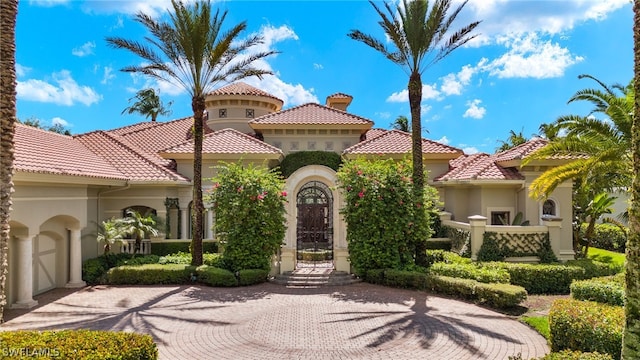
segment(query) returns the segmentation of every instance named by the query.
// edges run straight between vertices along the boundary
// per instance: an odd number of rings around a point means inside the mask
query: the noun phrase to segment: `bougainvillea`
[[[206,200],[213,203],[216,219],[215,224],[217,235],[225,244],[223,259],[224,266],[233,272],[245,269],[270,269],[270,258],[279,248],[283,242],[286,228],[285,221],[285,211],[286,193],[284,189],[284,183],[277,174],[265,168],[257,167],[251,164],[232,163],[217,167],[217,176],[212,179],[214,185],[212,191],[206,195]]]
[[[404,269],[412,267],[415,263],[416,249],[422,248],[419,244],[427,241],[431,234],[429,213],[437,204],[437,191],[428,185],[425,189],[423,199],[415,199],[412,180],[412,169],[409,161],[379,160],[369,160],[359,159],[345,162],[337,174],[340,188],[344,194],[345,204],[341,211],[347,224],[347,238],[351,263],[358,274],[363,274],[370,269]]]

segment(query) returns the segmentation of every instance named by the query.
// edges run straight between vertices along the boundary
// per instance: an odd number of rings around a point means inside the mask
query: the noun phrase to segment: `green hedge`
[[[596,224],[595,229],[594,236],[591,243],[591,246],[607,250],[624,253],[626,245],[626,241],[627,235],[621,228],[616,225],[607,223],[600,224]],[[585,235],[588,224],[585,223],[581,225],[581,236]]]
[[[337,171],[342,163],[342,160],[340,155],[334,152],[322,151],[298,151],[285,156],[279,167],[281,173],[284,178],[288,178],[291,174],[300,168],[309,165],[323,165]]]
[[[471,259],[464,257],[452,252],[443,250],[427,250],[426,252],[427,256],[427,260],[428,264],[432,264],[442,262],[450,264],[470,264],[473,262]]]
[[[197,280],[201,283],[211,286],[218,287],[231,287],[238,286],[238,282],[234,274],[228,270],[219,268],[203,265],[196,268]]]
[[[483,267],[504,269],[509,273],[511,284],[521,286],[525,288],[529,294],[568,294],[570,291],[570,285],[573,280],[584,278],[585,270],[581,267],[561,265],[532,264],[507,263],[503,262],[484,263]]]
[[[549,313],[550,335],[550,342],[552,351],[559,351],[564,349],[605,353],[610,355],[615,359],[620,359],[623,329],[625,316],[623,307],[607,305],[594,302],[569,299],[561,299],[554,302]]]
[[[388,286],[403,288],[408,288],[422,290],[427,289],[428,285],[428,275],[420,272],[412,271],[406,271],[389,269],[384,271],[384,284]]]
[[[609,354],[601,354],[597,352],[585,352],[566,350],[558,352],[553,352],[546,355],[536,359],[539,360],[614,360]],[[524,360],[520,353],[516,356],[510,356],[508,360]]]
[[[571,266],[575,266],[583,268],[585,271],[584,278],[582,279],[587,279],[595,277],[600,277],[612,275],[619,273],[623,270],[623,266],[617,265],[613,263],[606,263],[597,261],[590,259],[581,259],[577,260],[571,260],[566,262],[566,265]]]
[[[130,285],[145,285],[168,284],[185,284],[191,282],[191,275],[196,271],[193,266],[182,264],[149,264],[145,265],[134,266],[128,265],[111,268],[107,273],[107,281],[109,284]]]
[[[458,278],[470,279],[485,283],[510,283],[510,278],[509,274],[506,270],[498,268],[485,268],[479,267],[474,264],[450,263],[439,262],[432,264],[428,271],[436,275],[446,276]]]
[[[602,277],[585,280],[575,281],[570,286],[572,298],[578,300],[594,301],[611,305],[624,306],[625,295],[624,282],[624,274],[619,274],[614,276]]]
[[[100,360],[104,359],[137,360],[158,359],[158,350],[150,335],[125,332],[119,332],[84,330],[61,330],[59,331],[14,331],[0,332],[0,344],[2,344],[2,351],[0,351],[0,359],[24,359],[47,358]]]
[[[451,240],[446,238],[440,238],[436,239],[432,238],[427,240],[426,245],[426,249],[431,250],[436,250],[451,251],[452,243],[451,245]]]
[[[192,257],[190,253],[184,252],[179,252],[177,253],[171,254],[160,257],[158,263],[163,264],[191,264]],[[214,267],[222,267],[222,258],[221,254],[213,253],[203,253],[203,264],[208,265]]]
[[[238,285],[242,286],[246,286],[251,285],[262,283],[266,281],[269,274],[269,272],[265,270],[261,269],[244,269],[246,270],[241,270],[237,272]]]
[[[525,289],[519,286],[507,284],[487,284],[468,279],[463,279],[434,275],[429,275],[428,278],[430,289],[436,292],[446,294],[480,303],[483,303],[495,308],[509,308],[517,305],[527,298],[527,293]]]
[[[190,241],[185,241],[183,242],[170,242],[152,243],[151,250],[152,254],[160,256],[164,256],[177,253],[182,252],[190,253]],[[218,243],[216,242],[208,241],[203,243],[203,253],[218,253]]]
[[[125,265],[137,265],[158,263],[159,257],[155,255],[142,255],[120,254],[107,254],[91,259],[86,260],[83,264],[82,273],[83,280],[90,285],[100,284],[106,281],[105,277],[107,272],[110,268]]]

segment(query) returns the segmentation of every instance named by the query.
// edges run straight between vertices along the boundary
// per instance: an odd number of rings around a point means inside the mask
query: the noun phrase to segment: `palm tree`
[[[394,129],[406,132],[410,132],[409,125],[409,121],[407,117],[403,115],[401,115],[397,117],[392,125]]]
[[[417,196],[420,200],[424,191],[424,176],[423,169],[421,127],[422,73],[430,67],[446,57],[453,51],[475,37],[471,32],[478,26],[479,22],[473,22],[454,32],[450,32],[451,25],[466,4],[468,0],[461,4],[448,16],[452,0],[435,0],[431,8],[428,0],[403,0],[396,6],[389,2],[385,2],[386,13],[370,0],[371,4],[380,17],[379,23],[388,39],[382,41],[375,38],[358,30],[351,30],[348,36],[369,46],[403,69],[409,75],[408,92],[411,113],[412,135],[413,178]],[[394,48],[386,47],[389,41]]]
[[[497,153],[508,150],[516,146],[526,143],[528,139],[524,136],[522,131],[516,133],[512,130],[510,130],[510,134],[507,140],[505,141],[500,140],[501,146],[495,149]]]
[[[8,271],[8,248],[10,227],[11,195],[14,189],[12,178],[13,172],[15,123],[17,122],[16,113],[16,90],[15,51],[16,47],[15,36],[15,29],[18,5],[17,1],[9,0],[0,2],[0,152],[3,156],[0,156],[0,323],[3,322],[3,313],[6,302],[6,279]]]
[[[118,242],[123,241],[125,234],[120,227],[121,219],[115,219],[113,218],[108,220],[102,221],[98,226],[98,233],[96,239],[99,242],[104,242],[104,254],[108,254],[110,252],[111,246]]]
[[[555,138],[546,146],[524,160],[524,164],[536,159],[558,156],[571,158],[572,161],[546,171],[531,184],[530,189],[532,197],[545,198],[559,185],[568,180],[580,179],[598,192],[629,187],[631,183],[631,125],[634,118],[633,113],[635,94],[633,82],[626,86],[615,84],[609,87],[591,75],[580,75],[580,79],[586,78],[596,81],[602,89],[588,89],[580,90],[570,98],[569,103],[576,101],[588,101],[594,105],[594,109],[586,116],[572,115],[562,116],[555,121],[552,126],[567,134]],[[606,119],[597,119],[594,114],[604,115]],[[597,189],[594,184],[602,185]]]
[[[169,21],[155,20],[140,11],[134,19],[143,25],[151,34],[143,43],[120,38],[107,38],[107,42],[115,48],[128,50],[142,58],[146,64],[126,67],[121,71],[142,73],[155,79],[167,81],[186,90],[191,95],[194,124],[193,130],[194,152],[192,219],[193,236],[192,243],[192,265],[202,265],[203,218],[204,208],[202,197],[202,147],[204,128],[205,97],[217,85],[224,82],[230,82],[253,76],[261,77],[272,72],[254,67],[254,62],[276,53],[272,51],[260,51],[246,54],[247,50],[263,42],[263,38],[254,34],[243,40],[237,38],[248,27],[244,21],[234,26],[226,32],[222,32],[222,27],[227,14],[218,10],[213,15],[210,1],[198,1],[188,6],[181,2],[172,0],[173,12],[169,14]]]
[[[113,233],[109,235],[125,236],[124,234],[135,237],[135,253],[139,253],[141,247],[142,239],[149,236],[157,236],[158,232],[156,228],[156,222],[151,214],[144,216],[138,212],[128,208],[125,212],[125,217],[114,220],[113,229]]]
[[[586,257],[595,231],[595,224],[598,218],[605,214],[611,214],[613,211],[613,206],[617,198],[603,192],[598,194],[590,201],[585,210],[585,214],[589,220],[585,235],[585,241],[583,252],[583,256]]]
[[[622,360],[640,359],[640,350],[638,344],[640,344],[640,225],[640,124],[638,120],[640,116],[640,99],[636,99],[633,109],[635,115],[633,119],[631,148],[633,177],[631,189],[631,203],[629,211],[629,234],[626,247],[626,273],[625,277],[626,287],[625,316],[625,329],[623,334],[622,355]],[[640,79],[640,0],[635,0],[633,5],[634,15],[633,37],[634,41],[634,79]],[[640,93],[640,81],[634,81],[634,93]]]
[[[138,113],[148,118],[150,117],[152,122],[156,121],[158,115],[166,116],[171,114],[171,110],[167,109],[172,105],[173,102],[169,102],[166,108],[153,88],[146,89],[143,89],[138,91],[135,96],[129,99],[130,103],[135,100],[133,104],[123,110],[122,114],[126,113],[130,114],[134,113]]]

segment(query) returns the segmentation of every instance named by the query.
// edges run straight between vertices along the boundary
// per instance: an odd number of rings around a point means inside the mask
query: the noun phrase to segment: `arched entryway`
[[[333,268],[333,200],[332,193],[327,185],[319,181],[309,181],[302,186],[298,192],[296,198],[297,215],[296,238],[297,243],[296,248],[296,259],[297,267],[322,267]]]

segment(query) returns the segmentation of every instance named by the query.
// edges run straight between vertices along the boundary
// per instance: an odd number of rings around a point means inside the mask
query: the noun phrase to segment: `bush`
[[[627,234],[621,228],[616,225],[607,223],[595,224],[594,236],[591,243],[591,246],[606,250],[624,253],[626,245]],[[585,235],[588,224],[584,223],[581,227],[581,236]]]
[[[497,308],[507,308],[515,306],[527,298],[527,293],[525,289],[521,287],[508,284],[487,284],[468,279],[462,279],[436,275],[428,275],[429,287],[432,291],[482,303]]]
[[[426,247],[426,249],[431,250],[439,250],[450,251],[452,246],[451,241],[450,239],[432,239],[434,238],[427,240]]]
[[[228,270],[219,268],[202,265],[197,268],[196,271],[198,281],[207,285],[217,287],[231,287],[238,286],[238,281],[233,273]]]
[[[606,305],[595,302],[561,299],[554,302],[549,313],[550,335],[550,340],[552,351],[569,350],[574,350],[605,353],[610,355],[615,359],[619,359],[621,352],[622,336],[625,316],[623,307]]]
[[[334,152],[320,151],[300,151],[289,154],[285,156],[280,165],[280,170],[283,177],[287,178],[294,172],[300,168],[309,165],[325,165],[337,172],[342,162],[342,159],[340,155]]]
[[[585,272],[583,279],[587,279],[595,277],[600,277],[612,275],[619,273],[623,270],[623,267],[612,263],[606,263],[593,260],[589,259],[581,259],[577,260],[571,260],[566,263],[566,265],[571,266],[575,266],[583,268]]]
[[[384,279],[385,269],[369,269],[364,275],[363,273],[363,278],[365,281],[373,284],[384,285]]]
[[[566,350],[562,350],[564,351],[550,353],[536,360],[614,360],[611,356],[607,354],[601,354],[597,352],[585,352]],[[524,360],[520,354],[516,355],[518,356],[509,357],[509,360]]]
[[[389,269],[384,272],[384,284],[388,286],[403,288],[407,288],[414,289],[423,290],[427,288],[427,275],[423,273],[414,271],[407,271],[399,270]]]
[[[151,255],[113,254],[102,255],[96,258],[86,260],[83,264],[83,279],[87,284],[92,285],[100,284],[106,282],[106,273],[110,268],[123,265],[134,265],[158,263],[159,259],[156,255]]]
[[[0,352],[0,359],[21,359],[46,358],[77,359],[90,359],[97,360],[104,359],[137,360],[158,359],[158,349],[150,335],[125,332],[97,331],[89,330],[60,330],[58,331],[12,331],[0,332],[0,343],[3,351]]]
[[[246,286],[251,285],[262,283],[266,281],[269,274],[269,272],[265,270],[261,269],[247,269],[238,271],[237,275],[238,285],[242,286]]]
[[[441,250],[426,250],[427,258],[427,263],[432,264],[442,262],[449,264],[471,264],[472,260],[468,258],[463,257],[455,253],[447,251]]]
[[[179,264],[148,264],[146,265],[132,266],[128,265],[111,268],[107,273],[107,281],[109,284],[130,285],[145,285],[168,284],[185,284],[191,282],[191,274],[194,273],[195,268],[189,265]]]
[[[283,242],[286,228],[285,221],[285,210],[286,194],[284,190],[284,181],[275,173],[263,168],[255,167],[251,164],[246,166],[239,162],[217,167],[217,175],[212,181],[214,185],[212,191],[207,197],[207,201],[212,202],[216,213],[216,230],[222,240],[226,241],[223,259],[225,267],[234,272],[245,269],[260,269],[269,270],[271,257],[279,250]]]
[[[191,241],[185,241],[183,242],[166,242],[152,243],[151,250],[152,254],[160,256],[164,256],[181,252],[185,252],[190,253],[190,249]],[[203,253],[218,253],[218,243],[216,242],[207,241],[203,243]]]
[[[510,283],[510,278],[509,274],[506,270],[498,268],[486,268],[478,267],[473,264],[469,264],[455,263],[449,264],[442,262],[434,263],[430,268],[430,272],[436,275],[440,275],[445,276],[475,280],[484,283]]]
[[[588,279],[589,280],[574,281],[570,286],[572,298],[577,300],[594,301],[611,305],[624,306],[625,295],[624,282],[624,274],[618,274],[620,275]]]
[[[525,288],[529,294],[568,294],[570,291],[570,284],[574,279],[584,279],[585,269],[574,266],[538,264],[537,265],[500,262],[484,263],[482,267],[504,269],[509,273],[511,284],[521,286]]]

